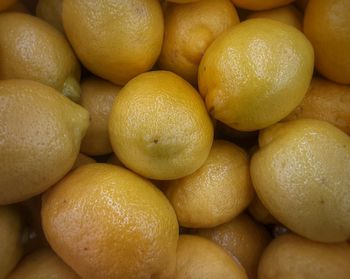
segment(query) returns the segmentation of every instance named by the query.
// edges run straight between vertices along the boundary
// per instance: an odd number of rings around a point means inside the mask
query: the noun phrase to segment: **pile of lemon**
[[[0,0],[0,279],[72,279],[134,279],[327,278],[350,279],[350,0],[342,0],[77,0]]]

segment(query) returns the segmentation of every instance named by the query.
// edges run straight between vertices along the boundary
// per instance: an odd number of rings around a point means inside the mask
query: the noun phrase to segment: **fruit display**
[[[271,279],[302,278],[313,279],[350,279],[350,0],[0,0],[0,279]]]

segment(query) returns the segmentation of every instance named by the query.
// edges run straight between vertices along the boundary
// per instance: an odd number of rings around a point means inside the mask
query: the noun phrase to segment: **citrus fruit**
[[[84,108],[88,110],[90,117],[90,125],[81,144],[81,152],[91,156],[95,156],[108,154],[112,152],[112,148],[110,143],[108,129],[108,122],[115,96],[121,88],[109,82],[96,77],[88,77],[81,84],[81,96],[80,103]]]
[[[158,0],[137,0],[133,1],[117,0],[107,0],[89,1],[72,0],[63,2],[63,23],[66,34],[80,60],[86,68],[98,76],[120,85],[124,85],[128,81],[139,74],[147,71],[152,68],[158,57],[161,50],[164,28],[162,9]]]
[[[242,8],[249,10],[266,10],[286,5],[291,3],[295,1],[293,0],[263,0],[265,1],[257,0],[232,0],[233,3],[239,7]]]
[[[174,279],[184,279],[188,278],[195,279],[216,279],[225,278],[244,279],[248,278],[245,271],[239,263],[234,260],[220,247],[211,241],[201,237],[192,235],[181,235],[178,242],[177,255],[177,271]]]
[[[237,259],[245,269],[250,279],[251,278],[256,278],[258,265],[261,255],[271,239],[271,237],[266,229],[261,225],[255,222],[246,214],[241,214],[229,222],[213,228],[207,229],[199,229],[197,232],[198,235],[213,241],[224,249],[233,259]]]
[[[317,0],[310,0],[307,6],[304,17],[304,32],[313,45],[315,52],[315,67],[322,75],[331,80],[339,83],[350,84],[350,19],[349,15],[350,11],[350,1],[346,0],[325,0],[321,1]]]
[[[193,84],[197,84],[197,74],[200,61],[206,49],[219,35],[233,26],[239,23],[239,19],[235,8],[230,0],[203,0],[186,4],[168,4],[165,13],[165,35],[161,53],[159,59],[159,65],[161,69],[168,70],[174,72]]]
[[[260,149],[253,156],[251,162],[251,175],[254,187],[262,203],[275,218],[292,231],[312,240],[324,242],[338,242],[347,240],[350,236],[350,222],[349,218],[350,202],[350,189],[349,185],[350,177],[350,137],[339,129],[326,122],[309,119],[302,119],[274,125],[262,131],[259,138]]]
[[[345,279],[349,277],[350,271],[348,260],[350,256],[350,245],[345,243],[333,244],[326,244],[312,241],[293,234],[287,234],[279,237],[272,241],[263,254],[259,265],[258,278],[296,278],[323,279],[334,278]]]
[[[163,180],[176,179],[190,174],[197,170],[205,161],[209,153],[213,139],[213,126],[199,93],[184,80],[173,73],[165,71],[155,71],[142,74],[133,79],[121,89],[115,100],[109,120],[109,131],[112,148],[123,164],[137,173],[148,178]]]
[[[196,228],[208,228],[216,226],[229,221],[241,213],[249,204],[253,197],[253,190],[250,179],[249,170],[249,158],[245,151],[232,143],[220,140],[215,140],[208,157],[204,164],[195,172],[183,178],[163,183],[166,188],[166,195],[174,208],[180,225],[185,227]]]
[[[79,80],[80,78],[80,66],[69,44],[63,35],[50,25],[44,21],[36,17],[27,14],[19,13],[2,13],[0,16],[0,38],[1,50],[0,57],[1,61],[0,74],[0,79],[25,79],[37,81],[50,86],[56,89],[66,96],[75,101],[79,100],[80,92]]]
[[[39,0],[36,7],[36,16],[46,21],[63,33],[64,33],[64,30],[62,22],[62,6],[63,0]]]
[[[76,169],[43,195],[42,219],[44,232],[51,246],[57,254],[83,278],[106,279],[114,279],[173,278],[176,265],[176,249],[178,237],[178,226],[175,213],[165,196],[150,182],[123,168],[105,164],[89,164]]]
[[[34,81],[22,80],[6,80],[0,82],[0,160],[1,164],[0,173],[0,204],[7,204],[25,200],[46,190],[64,176],[72,167],[78,155],[81,141],[88,127],[88,111],[63,96],[53,88]]]
[[[303,34],[295,28],[286,24],[269,19],[251,19],[237,25],[216,40],[207,50],[200,64],[198,77],[200,93],[205,99],[208,110],[214,118],[223,122],[232,128],[243,131],[251,131],[270,126],[288,115],[302,100],[308,89],[313,74],[313,50],[311,45]]]

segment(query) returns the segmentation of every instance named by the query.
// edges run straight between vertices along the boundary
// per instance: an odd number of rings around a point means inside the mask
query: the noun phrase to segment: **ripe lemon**
[[[0,1],[0,11],[3,11],[7,9],[14,4],[15,4],[16,0],[4,0]]]
[[[230,279],[244,279],[248,278],[245,271],[239,263],[234,260],[220,247],[211,241],[201,237],[192,235],[181,235],[178,242],[177,255],[177,272],[174,279],[185,279],[189,278],[194,279],[223,279],[221,278]]]
[[[161,53],[159,59],[159,65],[161,69],[168,70],[174,72],[193,84],[197,84],[197,74],[200,61],[206,49],[219,35],[233,26],[239,23],[239,19],[235,8],[230,0],[203,0],[192,3],[186,4],[169,4],[165,12],[165,35]]]
[[[193,228],[208,228],[216,226],[229,221],[241,213],[249,204],[253,197],[253,190],[250,179],[249,170],[249,158],[245,151],[232,143],[225,141],[218,140],[213,143],[212,148],[206,161],[196,172],[183,178],[165,183],[167,196],[174,208],[181,226]]]
[[[226,223],[211,229],[201,229],[197,231],[198,235],[213,241],[225,250],[233,259],[237,259],[245,269],[250,279],[251,278],[256,278],[259,261],[262,254],[265,248],[271,240],[271,237],[265,227],[255,222],[246,214],[243,214]]]
[[[64,30],[62,20],[62,6],[63,0],[39,0],[36,7],[36,16],[46,21],[63,33],[64,33]]]
[[[258,0],[232,0],[233,3],[239,7],[242,8],[249,10],[266,10],[283,6],[291,3],[295,1],[293,0],[262,0],[264,1]]]
[[[158,0],[136,0],[132,1],[118,0],[107,0],[89,1],[71,0],[63,2],[63,23],[66,34],[81,62],[92,72],[96,75],[120,85],[123,85],[138,74],[145,72],[152,68],[158,57],[161,50],[164,28],[162,9]]]
[[[10,275],[7,279],[37,279],[41,278],[50,279],[62,278],[67,279],[79,279],[80,277],[56,255],[51,250],[47,248],[43,248],[32,253],[26,256],[15,269]]]
[[[213,141],[213,126],[204,104],[197,91],[184,80],[171,72],[161,71],[154,71],[137,76],[121,89],[115,100],[109,120],[109,130],[112,147],[118,158],[129,168],[145,177],[162,180],[176,179],[191,174],[201,166],[207,158]]]
[[[50,86],[61,92],[66,96],[75,101],[79,100],[80,92],[79,80],[80,78],[80,66],[69,44],[63,35],[54,28],[44,21],[40,19],[27,14],[19,13],[2,13],[0,16],[0,41],[1,49],[0,58],[1,62],[0,73],[0,79],[13,79],[13,78],[34,80]]]
[[[280,22],[268,19],[250,19],[234,27],[216,40],[207,50],[200,64],[199,71],[199,89],[206,102],[207,108],[213,117],[238,130],[247,131],[257,130],[272,125],[288,115],[302,100],[309,86],[313,71],[313,50],[311,45],[303,34],[295,28]]]
[[[259,265],[258,278],[292,278],[325,279],[334,278],[345,279],[349,278],[350,270],[349,260],[350,256],[350,245],[345,243],[333,244],[326,244],[312,241],[293,234],[287,234],[279,237],[272,241],[263,254]]]
[[[0,265],[0,278],[7,278],[6,276],[11,272],[21,258],[23,253],[23,246],[21,241],[22,239],[23,225],[20,214],[15,208],[8,206],[0,206]]]
[[[248,15],[248,19],[257,18],[267,18],[279,21],[290,25],[295,27],[300,30],[302,29],[302,24],[303,16],[301,12],[293,5],[288,5],[269,10],[252,12]]]
[[[90,117],[90,125],[84,138],[81,144],[81,152],[91,156],[95,156],[108,154],[112,152],[112,148],[110,143],[108,129],[108,122],[114,100],[116,95],[121,88],[107,81],[95,77],[91,77],[84,80],[81,84],[81,96],[80,103],[84,108],[88,110]]]
[[[350,135],[350,86],[338,84],[315,76],[312,81],[308,92],[302,102],[285,120],[292,120],[302,118],[310,118],[322,120],[329,122]]]
[[[92,158],[85,155],[81,153],[80,152],[72,168],[73,169],[75,169],[83,165],[94,163],[96,163],[96,161]]]
[[[21,201],[43,192],[63,177],[72,167],[78,155],[81,141],[88,127],[88,113],[85,109],[74,103],[54,89],[50,87],[34,81],[19,80],[0,81],[0,165],[0,204],[6,204]]]
[[[176,266],[176,251],[178,236],[178,225],[175,213],[165,196],[150,182],[123,168],[105,164],[89,164],[79,168],[69,174],[55,186],[43,195],[42,218],[43,228],[48,241],[57,254],[83,278],[104,279],[120,279],[173,278]]]
[[[315,52],[315,66],[318,71],[327,78],[333,81],[346,84],[350,84],[350,19],[350,1],[346,0],[325,0],[321,1],[317,0],[310,0],[304,15],[304,32],[313,45]]]
[[[277,124],[261,132],[259,139],[260,149],[253,156],[251,162],[251,174],[254,186],[261,201],[276,219],[293,231],[305,237],[316,241],[327,242],[338,242],[347,240],[350,236],[350,221],[349,217],[350,205],[350,137],[329,123],[317,120],[307,119],[301,119],[281,124]]]

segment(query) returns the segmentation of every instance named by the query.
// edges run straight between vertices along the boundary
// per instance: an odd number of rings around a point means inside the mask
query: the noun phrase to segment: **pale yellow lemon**
[[[303,17],[302,13],[293,5],[286,5],[288,6],[284,6],[268,10],[263,11],[259,11],[253,12],[248,15],[248,19],[257,18],[267,18],[279,21],[290,25],[295,27],[300,30],[302,29],[302,25]]]
[[[345,279],[349,278],[350,270],[349,260],[350,256],[350,245],[346,243],[332,244],[325,244],[308,240],[294,234],[287,234],[279,237],[272,241],[263,254],[260,262],[258,274],[259,278],[273,279],[274,278],[290,278],[325,279],[334,278]]]
[[[237,261],[233,260],[225,250],[213,242],[202,237],[191,235],[181,235],[178,242],[177,255],[177,271],[174,279],[185,279],[189,278],[194,279],[244,279],[248,278],[244,269]]]
[[[62,6],[63,0],[39,0],[36,7],[36,16],[43,19],[49,23],[63,33],[64,33],[64,30],[62,20]]]
[[[85,109],[66,98],[53,88],[34,81],[22,80],[6,80],[0,82],[0,165],[0,204],[7,204],[25,200],[46,190],[60,179],[72,168],[80,149],[80,144],[89,124],[88,113]]]
[[[81,152],[91,156],[96,156],[108,154],[112,152],[112,149],[109,138],[108,126],[108,122],[112,107],[115,97],[119,91],[120,87],[102,79],[95,77],[89,77],[82,81],[81,86],[81,96],[80,103],[84,108],[88,110],[90,117],[90,125],[84,138],[81,144]]]
[[[292,120],[302,118],[310,118],[322,120],[329,122],[350,135],[350,86],[336,83],[316,76],[311,82],[309,90],[301,103],[292,113],[285,118],[285,120]]]
[[[350,1],[346,0],[325,0],[321,1],[317,0],[310,0],[307,6],[304,17],[304,32],[313,45],[315,52],[315,67],[322,75],[331,80],[339,83],[350,84],[350,5]]]
[[[277,223],[277,221],[271,214],[267,209],[262,203],[257,195],[255,195],[253,199],[248,208],[249,213],[250,213],[255,220],[263,224],[272,224]]]
[[[96,161],[92,158],[81,153],[80,152],[72,168],[73,169],[75,169],[79,167],[87,164],[96,163]]]
[[[219,35],[233,26],[239,23],[239,19],[235,8],[230,0],[203,0],[192,3],[186,4],[169,4],[166,9],[165,14],[165,31],[164,40],[161,53],[159,59],[159,68],[171,71],[179,75],[188,81],[193,84],[197,84],[197,74],[200,61],[206,49]]]
[[[173,278],[176,266],[176,249],[179,232],[175,212],[166,198],[152,183],[123,168],[105,164],[88,164],[73,171],[45,194],[43,198],[42,217],[43,228],[48,241],[55,252],[83,278],[100,279],[145,279],[149,278],[160,279]]]
[[[313,74],[313,50],[311,45],[303,34],[295,28],[283,23],[269,19],[251,19],[237,25],[213,42],[206,52],[200,64],[198,78],[200,93],[205,99],[208,110],[213,117],[238,130],[247,131],[257,130],[272,125],[287,116],[302,100],[308,89]]]
[[[199,229],[197,232],[198,235],[213,241],[227,251],[233,259],[237,259],[245,269],[250,279],[251,278],[257,278],[257,271],[260,258],[265,248],[271,240],[271,237],[265,227],[255,222],[246,214],[241,214],[229,222],[210,229]]]
[[[251,162],[251,173],[253,184],[258,195],[262,202],[275,218],[292,231],[312,240],[324,242],[338,242],[347,240],[350,236],[350,222],[349,218],[350,202],[350,137],[334,126],[326,122],[309,119],[301,119],[272,126],[261,132],[259,139],[260,149],[253,156]]]
[[[63,2],[63,23],[66,34],[80,60],[84,65],[88,69],[96,75],[120,85],[127,83],[128,81],[139,74],[150,70],[157,59],[161,50],[164,28],[162,9],[158,0],[136,0],[132,1],[118,0],[105,0],[89,1],[72,0]]]
[[[22,235],[24,227],[21,217],[18,211],[14,207],[8,206],[0,206],[0,271],[0,278],[2,279],[7,278],[7,276],[12,270],[16,265],[21,258],[23,254]]]
[[[166,188],[166,194],[174,208],[181,226],[193,228],[208,228],[216,226],[229,221],[238,215],[248,206],[252,199],[254,194],[250,179],[249,170],[249,158],[245,151],[234,144],[226,141],[216,140],[213,145],[208,157],[204,164],[194,173],[183,178],[163,183]]]
[[[80,67],[72,49],[64,36],[53,27],[46,22],[36,17],[27,14],[19,13],[2,13],[0,16],[0,39],[1,49],[0,58],[1,62],[0,73],[0,79],[13,79],[13,78],[34,80],[50,86],[56,89],[66,96],[75,101],[79,100],[80,92],[79,80],[80,78]]]
[[[239,7],[242,8],[249,10],[266,10],[283,6],[291,3],[295,1],[293,0],[232,0],[233,3]]]
[[[181,178],[194,172],[204,163],[208,156],[213,140],[213,126],[202,99],[196,90],[184,80],[173,73],[165,71],[155,71],[139,75],[122,88],[116,97],[109,120],[109,131],[112,147],[118,158],[129,168],[143,176],[153,179],[166,180]]]
[[[80,277],[67,265],[51,250],[48,248],[42,248],[26,256],[6,279],[44,279],[79,279]]]

